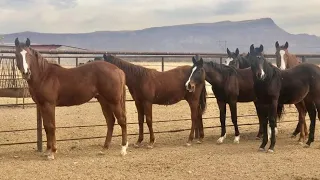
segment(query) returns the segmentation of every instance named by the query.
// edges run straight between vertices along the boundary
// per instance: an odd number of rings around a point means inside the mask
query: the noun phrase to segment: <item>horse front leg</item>
[[[231,116],[232,122],[234,126],[235,134],[234,143],[238,144],[240,140],[240,134],[237,121],[237,106],[236,101],[231,102],[229,103],[229,107],[231,112]]]
[[[57,150],[56,145],[55,128],[56,130],[55,123],[55,105],[49,103],[45,103],[43,104],[38,106],[40,109],[41,115],[43,118],[43,125],[46,133],[47,141],[47,149],[45,153],[45,156],[46,154],[48,160],[52,160],[56,157],[54,156]]]
[[[272,102],[269,109],[270,111],[268,117],[269,123],[271,130],[271,142],[269,147],[268,152],[274,152],[274,149],[276,141],[275,129],[276,125],[277,113],[278,100],[272,100]]]
[[[143,141],[144,137],[144,125],[143,127],[144,121],[144,114],[145,116],[143,104],[139,102],[135,102],[136,108],[137,108],[138,116],[139,132],[139,136],[137,141],[134,145],[134,147],[137,147],[135,148],[141,147],[141,142]]]
[[[296,104],[295,105],[298,111],[299,115],[299,121],[297,127],[298,129],[299,127],[300,137],[298,141],[300,145],[301,143],[301,145],[305,142],[306,138],[305,128],[306,129],[305,125],[306,123],[305,124],[306,109],[303,101],[300,102]]]
[[[191,128],[188,140],[186,144],[187,146],[191,146],[192,140],[193,142],[196,127],[198,126],[197,130],[198,128],[199,130],[199,125],[197,121],[197,120],[199,116],[199,112],[198,108],[197,103],[193,103],[196,102],[192,100],[188,100],[186,101],[190,104],[189,105],[191,112]]]
[[[147,148],[152,149],[154,147],[155,139],[152,123],[153,119],[152,121],[152,103],[146,102],[144,104],[144,112],[146,116],[146,122],[149,130],[150,136],[150,141],[147,147]]]
[[[220,112],[220,116],[221,130],[221,135],[219,139],[217,141],[218,144],[222,144],[223,142],[226,138],[226,127],[225,123],[226,117],[226,103],[221,101],[217,101],[219,108]]]
[[[255,102],[254,104],[256,109],[256,111],[259,121],[259,129],[257,134],[256,137],[257,140],[260,140],[262,136],[263,132],[263,124],[262,126],[263,121],[262,123],[263,115],[262,113],[264,112],[260,109],[262,108]]]

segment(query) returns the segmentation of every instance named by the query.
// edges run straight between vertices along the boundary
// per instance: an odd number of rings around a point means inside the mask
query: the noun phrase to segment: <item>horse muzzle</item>
[[[27,72],[23,72],[22,75],[23,79],[28,80],[31,78],[31,72],[29,69]]]
[[[194,92],[195,90],[195,85],[190,83],[189,82],[186,86],[186,90],[188,90],[190,92]]]

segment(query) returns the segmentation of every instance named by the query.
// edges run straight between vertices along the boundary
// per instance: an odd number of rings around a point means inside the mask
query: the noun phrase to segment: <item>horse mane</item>
[[[148,69],[139,65],[136,65],[128,62],[112,55],[104,55],[104,61],[109,62],[116,65],[117,66],[125,72],[125,74],[130,73],[130,74],[134,74],[134,76],[146,76],[150,69]]]
[[[212,68],[217,71],[221,73],[224,77],[228,77],[232,75],[237,75],[237,73],[236,68],[232,66],[228,66],[223,64],[216,63],[216,62],[211,61],[209,62],[204,62],[211,68]]]
[[[61,65],[53,63],[49,63],[47,59],[42,56],[38,51],[30,47],[29,48],[29,49],[31,52],[35,57],[35,58],[37,61],[40,71],[44,72],[48,67],[50,65],[54,65],[60,67],[61,67]]]
[[[280,77],[281,75],[281,70],[275,66],[270,62],[265,59],[264,62],[265,69],[267,76],[266,78],[269,80],[271,80],[275,77]]]

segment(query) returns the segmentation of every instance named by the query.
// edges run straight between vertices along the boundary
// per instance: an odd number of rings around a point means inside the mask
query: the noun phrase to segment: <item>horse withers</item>
[[[298,65],[292,68],[285,70],[281,70],[273,65],[265,59],[263,55],[261,55],[261,51],[263,51],[263,47],[261,44],[260,48],[254,48],[253,43],[250,47],[249,59],[251,63],[251,68],[253,75],[254,87],[257,98],[257,102],[263,106],[268,113],[268,118],[264,119],[263,124],[263,130],[264,136],[259,150],[264,151],[268,141],[267,134],[267,125],[269,122],[271,129],[271,141],[270,146],[267,152],[274,152],[275,142],[276,144],[275,131],[275,122],[277,111],[277,105],[290,104],[295,104],[304,101],[311,121],[310,126],[310,131],[308,140],[305,146],[309,147],[314,140],[316,113],[318,110],[318,118],[320,118],[320,94],[317,92],[320,92],[320,68],[314,64],[304,63]],[[301,135],[303,131],[301,127]]]
[[[30,47],[31,42],[28,38],[25,43],[20,43],[17,37],[15,40],[15,54],[18,68],[22,74],[22,77],[27,81],[30,93],[33,100],[37,105],[43,118],[43,123],[47,139],[47,146],[46,155],[49,160],[55,159],[56,148],[55,121],[55,107],[60,106],[68,106],[79,105],[87,102],[96,96],[100,104],[107,123],[107,135],[105,141],[104,147],[109,149],[116,117],[122,130],[122,143],[121,154],[125,156],[128,145],[127,136],[126,112],[125,103],[126,93],[125,85],[126,81],[124,72],[112,64],[101,61],[92,62],[75,68],[64,68],[57,64],[51,64],[37,51]]]

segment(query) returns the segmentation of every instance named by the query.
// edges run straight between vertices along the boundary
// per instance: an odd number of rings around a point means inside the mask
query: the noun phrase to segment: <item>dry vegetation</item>
[[[137,135],[129,136],[130,147],[126,157],[120,157],[120,137],[113,138],[111,150],[102,150],[104,139],[61,141],[57,142],[59,152],[54,161],[47,161],[36,149],[36,144],[0,146],[0,179],[142,179],[272,179],[316,179],[320,177],[320,170],[319,166],[320,158],[320,129],[316,128],[316,139],[311,148],[306,149],[297,144],[297,139],[289,138],[296,125],[295,123],[282,123],[278,126],[280,131],[277,139],[276,150],[273,155],[256,151],[261,142],[254,139],[259,126],[240,126],[241,135],[240,144],[233,144],[233,135],[234,131],[232,126],[227,128],[228,137],[225,143],[221,145],[215,144],[221,132],[219,128],[205,129],[205,138],[203,144],[194,144],[190,147],[185,146],[189,131],[170,133],[156,134],[156,144],[154,149],[148,149],[144,147],[136,149],[131,146],[137,139]],[[57,108],[56,115],[56,123],[58,127],[82,125],[89,125],[106,124],[98,103],[87,103],[79,106]],[[190,117],[190,112],[187,103],[183,101],[171,106],[162,106],[154,105],[153,112],[154,121],[166,120],[166,123],[154,123],[154,131],[162,131],[190,128],[191,121],[170,122],[170,120]],[[36,128],[36,110],[34,106],[29,106],[24,109],[20,107],[0,107],[0,113],[1,124],[0,131],[30,128]],[[59,140],[64,139],[85,137],[106,136],[106,126],[85,128],[58,128],[56,133]],[[0,144],[29,141],[36,141],[36,131],[19,132],[1,133]],[[212,117],[204,121],[206,128],[220,125],[218,117],[219,113],[215,99],[208,99],[208,107],[204,117]],[[255,114],[253,103],[238,104],[238,115]],[[127,102],[127,112],[128,122],[137,122],[137,113],[133,102]],[[257,123],[257,116],[239,118],[239,124],[250,123]],[[297,114],[287,114],[283,117],[283,121],[297,120]],[[138,125],[128,125],[128,133],[138,133]],[[15,103],[15,99],[0,98],[1,104],[10,103]],[[286,112],[296,112],[295,108],[286,106]],[[120,127],[116,126],[114,133],[116,135],[120,134]],[[228,111],[227,124],[232,125]],[[145,134],[145,143],[149,140],[149,134]],[[172,67],[183,63],[171,63]],[[144,132],[148,132],[146,124]],[[32,102],[29,98],[25,102]],[[166,71],[171,67],[166,66]],[[152,66],[158,69],[162,67]],[[131,98],[128,92],[128,100]]]

